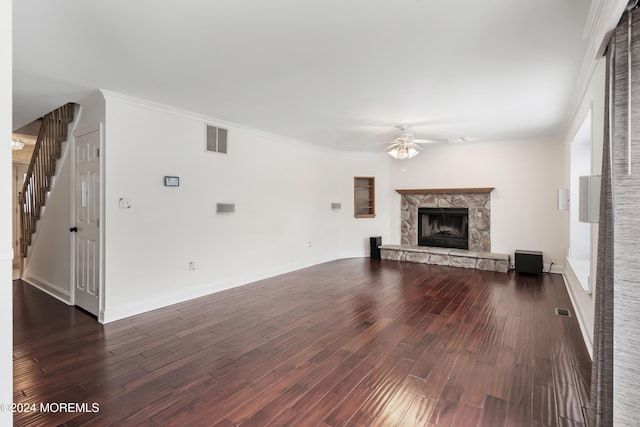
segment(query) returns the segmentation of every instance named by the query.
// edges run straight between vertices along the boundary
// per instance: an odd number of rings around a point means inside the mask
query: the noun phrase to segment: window
[[[587,176],[592,174],[592,112],[589,110],[576,134],[571,142],[570,149],[570,209],[570,245],[567,260],[583,288],[587,292],[591,290],[591,254],[592,240],[596,238],[596,234],[593,234],[591,223],[581,222],[579,216],[580,187],[579,182],[581,176]]]
[[[354,216],[357,218],[371,218],[375,217],[375,177],[354,177]]]

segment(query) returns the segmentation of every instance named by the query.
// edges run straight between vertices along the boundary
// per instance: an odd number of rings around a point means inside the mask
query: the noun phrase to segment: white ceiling
[[[136,0],[83,1],[79,0],[19,0],[14,3],[14,129],[69,101],[76,101],[99,88],[159,103],[298,140],[348,150],[378,151],[398,133],[394,126],[406,122],[417,137],[454,139],[464,136],[476,137],[476,141],[563,139],[568,128],[589,63],[593,57],[586,32],[591,0],[484,0],[469,2],[442,0],[242,0]]]

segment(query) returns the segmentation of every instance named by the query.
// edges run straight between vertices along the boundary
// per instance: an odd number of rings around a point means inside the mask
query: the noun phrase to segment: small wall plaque
[[[170,187],[178,187],[179,185],[179,177],[175,176],[165,176],[164,179],[164,185]]]

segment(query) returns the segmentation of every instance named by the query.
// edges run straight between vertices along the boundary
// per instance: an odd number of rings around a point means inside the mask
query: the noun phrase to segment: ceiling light
[[[12,150],[20,150],[24,147],[25,143],[19,140],[12,140],[11,142],[11,146]]]
[[[420,152],[416,149],[403,144],[400,145],[387,152],[392,158],[399,160],[403,160],[408,158],[412,158]]]

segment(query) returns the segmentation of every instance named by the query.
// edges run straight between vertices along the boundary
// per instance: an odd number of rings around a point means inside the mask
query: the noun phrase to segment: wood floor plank
[[[404,414],[398,425],[404,427],[409,427],[425,425],[430,417],[431,413],[435,407],[436,401],[424,397],[420,395],[416,395],[407,410]]]
[[[556,401],[555,390],[553,386],[546,386],[535,384],[534,387],[532,418],[533,422],[538,422],[543,425],[550,426],[557,426],[558,420],[556,405]]]
[[[477,427],[482,417],[483,412],[482,409],[465,403],[458,405],[458,407],[453,422],[452,427]]]
[[[484,404],[482,417],[478,426],[485,427],[493,427],[504,426],[507,412],[507,401],[488,395]]]
[[[571,307],[562,276],[545,274],[541,277],[369,259],[345,259],[310,267],[105,325],[22,282],[14,281],[14,399],[15,403],[66,402],[98,402],[99,413],[16,413],[15,426],[201,425],[320,426],[354,425],[447,426],[503,425],[508,426],[555,426],[584,425],[584,413],[589,411],[590,361],[575,318],[558,318],[553,307]]]
[[[525,425],[530,425],[532,421],[533,389],[533,382],[531,368],[526,365],[516,365],[514,369],[509,396],[509,403],[506,420],[506,427],[517,427]]]

